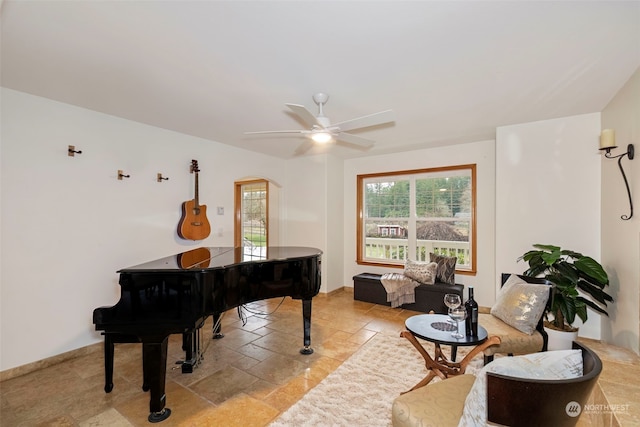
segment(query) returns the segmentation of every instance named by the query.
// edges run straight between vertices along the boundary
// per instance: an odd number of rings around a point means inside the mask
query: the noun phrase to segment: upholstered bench
[[[463,297],[464,286],[460,284],[449,284],[438,282],[431,285],[422,284],[415,288],[415,303],[405,304],[401,306],[404,309],[427,313],[431,311],[442,314],[447,314],[447,308],[444,302],[444,294],[451,293],[459,295]],[[382,274],[366,273],[362,273],[353,277],[354,285],[354,299],[357,300],[388,306],[392,305],[387,300],[387,294],[380,280]]]

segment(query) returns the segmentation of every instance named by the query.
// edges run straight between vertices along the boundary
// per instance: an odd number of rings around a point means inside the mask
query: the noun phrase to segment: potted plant
[[[605,289],[609,284],[608,276],[601,265],[592,258],[570,250],[564,250],[557,246],[534,244],[535,249],[527,252],[519,258],[529,264],[529,269],[524,272],[525,276],[537,277],[541,275],[547,280],[555,285],[552,299],[545,312],[545,326],[549,335],[549,349],[554,349],[552,338],[553,333],[549,329],[557,331],[573,332],[573,336],[568,338],[568,348],[571,348],[571,343],[577,336],[578,328],[572,327],[577,315],[585,323],[588,317],[587,306],[601,314],[608,315],[606,310],[607,302],[613,302],[613,298],[606,293]]]

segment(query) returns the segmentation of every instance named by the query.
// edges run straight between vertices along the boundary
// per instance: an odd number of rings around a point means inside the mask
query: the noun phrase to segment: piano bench
[[[463,298],[464,285],[460,284],[448,284],[440,282],[430,285],[420,285],[415,288],[415,303],[408,304],[404,304],[399,308],[420,312],[428,313],[432,311],[439,314],[446,314],[448,309],[444,303],[444,295],[448,293],[456,294]],[[387,294],[380,280],[382,274],[368,273],[362,273],[353,277],[354,285],[354,300],[356,300],[389,306],[392,305],[387,300]]]

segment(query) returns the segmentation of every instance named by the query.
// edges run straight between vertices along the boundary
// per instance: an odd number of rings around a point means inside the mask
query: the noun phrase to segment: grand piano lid
[[[268,247],[202,247],[177,254],[119,270],[118,273],[183,271],[193,271],[223,268],[244,263],[258,263],[293,260],[301,258],[307,258],[321,255],[322,251],[316,248],[306,247],[273,246]]]

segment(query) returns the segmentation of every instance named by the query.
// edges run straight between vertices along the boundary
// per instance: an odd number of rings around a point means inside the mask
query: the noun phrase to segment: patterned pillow
[[[549,297],[550,286],[543,284],[535,284],[527,283],[516,275],[511,275],[500,290],[498,294],[496,302],[491,309],[490,313],[507,324],[519,330],[524,333],[531,335],[534,331],[539,320],[542,316]]]
[[[431,262],[412,261],[409,259],[407,259],[405,265],[404,272],[404,276],[408,277],[423,284],[434,284],[436,277],[437,263]]]
[[[493,372],[512,377],[520,378],[546,380],[576,378],[583,375],[583,362],[581,350],[563,350],[534,353],[520,356],[499,358],[485,366],[479,373],[466,399],[462,416],[459,422],[459,427],[478,426],[487,426],[487,397],[486,372]]]
[[[451,284],[455,284],[455,271],[457,259],[456,257],[449,257],[433,254],[435,253],[429,253],[431,263],[432,262],[436,262],[438,266],[436,274],[436,280],[444,283]]]

